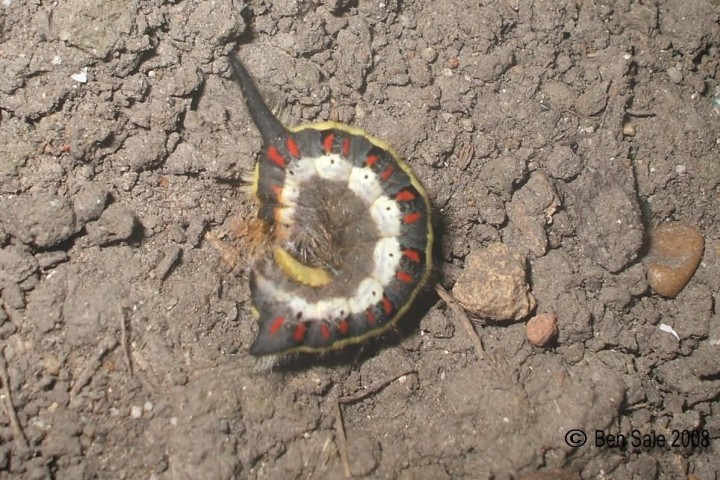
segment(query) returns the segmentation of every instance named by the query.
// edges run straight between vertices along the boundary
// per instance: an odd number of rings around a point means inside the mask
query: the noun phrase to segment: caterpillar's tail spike
[[[288,132],[287,130],[274,115],[263,99],[255,83],[240,60],[234,52],[231,52],[228,57],[236,78],[242,90],[248,110],[253,120],[261,134],[266,145],[274,143],[283,138]]]

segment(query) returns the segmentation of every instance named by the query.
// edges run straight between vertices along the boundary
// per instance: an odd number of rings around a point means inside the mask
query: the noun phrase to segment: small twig
[[[609,98],[606,102],[602,117],[598,127],[598,131],[602,129],[608,116],[611,109],[610,101]],[[612,89],[613,85],[613,81],[611,78],[607,87],[607,91],[605,92],[609,92]]]
[[[70,398],[73,399],[90,381],[100,366],[103,357],[117,346],[117,341],[114,336],[108,336],[103,339],[97,349],[94,356],[87,362],[77,379],[71,388],[70,393]]]
[[[137,366],[138,370],[138,377],[145,387],[152,392],[158,392],[160,389],[160,382],[155,374],[151,365],[138,348],[130,352],[133,360],[133,365]],[[215,367],[207,367],[211,369]]]
[[[652,117],[656,116],[656,113],[650,110],[644,110],[629,108],[628,107],[625,111],[626,114],[630,116],[639,117]]]
[[[481,340],[474,329],[471,321],[458,301],[439,284],[435,287],[438,294],[450,307],[454,316],[456,325],[459,324],[466,333],[474,347],[478,360],[486,359],[490,364],[494,366],[494,363],[491,357],[485,353]]]
[[[407,375],[414,374],[418,374],[417,370],[410,370],[390,378],[372,385],[366,390],[354,395],[339,397],[335,403],[336,425],[338,449],[346,478],[351,478],[352,474],[349,462],[348,456],[347,439],[340,405],[353,403],[361,400],[377,392],[396,380]]]
[[[0,381],[2,381],[2,387],[5,404],[5,409],[10,422],[14,438],[19,447],[25,450],[29,449],[28,441],[21,426],[14,406],[12,400],[8,370],[4,352],[4,345],[0,351]]]
[[[413,369],[400,374],[372,385],[366,390],[354,395],[339,397],[338,399],[338,403],[345,404],[353,403],[361,400],[371,395],[384,388],[394,381],[404,376],[412,374],[418,374],[417,370]]]
[[[359,347],[356,353],[353,358],[353,361],[349,364],[347,369],[345,373],[345,377],[348,377],[351,373],[353,369],[357,366],[364,351],[366,343],[363,343],[359,345]]]
[[[333,453],[330,446],[334,444],[331,434],[326,439],[326,440],[320,453],[319,458],[312,469],[308,473],[305,477],[308,480],[316,477],[315,473],[319,470],[324,471],[328,464]]]
[[[134,374],[132,358],[128,342],[129,333],[128,326],[128,321],[125,309],[121,307],[120,312],[121,334],[120,344],[124,355],[126,364],[130,374],[132,377]]]
[[[337,433],[339,454],[343,465],[344,473],[346,478],[351,478],[352,474],[348,458],[347,441],[341,409],[339,400],[335,402],[335,412],[336,420],[335,425]]]

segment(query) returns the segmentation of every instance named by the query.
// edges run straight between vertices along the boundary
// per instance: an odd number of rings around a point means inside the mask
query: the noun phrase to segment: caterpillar
[[[326,122],[287,128],[277,119],[263,99],[253,79],[234,53],[227,56],[245,100],[247,109],[263,140],[263,153],[255,165],[252,191],[259,204],[258,217],[267,227],[268,247],[250,270],[250,288],[253,314],[260,327],[249,352],[254,356],[267,357],[295,353],[319,353],[362,342],[391,328],[407,310],[427,281],[432,263],[431,253],[433,242],[429,200],[423,186],[390,145],[356,128],[336,122]]]

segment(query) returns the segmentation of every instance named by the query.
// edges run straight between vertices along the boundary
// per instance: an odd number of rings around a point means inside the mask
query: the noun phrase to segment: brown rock
[[[546,346],[556,339],[558,335],[557,315],[550,313],[542,313],[535,316],[529,320],[526,326],[526,334],[530,342],[534,345],[540,347]]]
[[[674,298],[685,286],[693,275],[702,257],[704,249],[704,239],[700,231],[694,226],[672,223],[666,223],[653,230],[650,235],[650,249],[645,261],[647,268],[647,281],[655,292],[665,297]]]
[[[525,257],[500,243],[494,243],[483,250],[471,252],[467,258],[465,269],[458,279],[453,289],[453,294],[471,314],[498,321],[509,321],[523,319],[536,307],[536,301],[530,292],[525,280]]]

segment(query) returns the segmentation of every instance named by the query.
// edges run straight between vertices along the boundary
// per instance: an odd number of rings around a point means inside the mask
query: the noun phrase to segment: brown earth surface
[[[418,479],[469,478],[609,478],[718,478],[720,429],[720,320],[717,308],[720,284],[720,6],[718,1],[553,1],[386,0],[168,1],[3,1],[0,7],[0,346],[0,479],[183,478],[343,478],[348,467],[354,477]],[[363,347],[321,357],[294,358],[272,371],[259,371],[246,351],[258,328],[250,314],[246,270],[231,271],[204,236],[253,211],[253,203],[239,187],[261,150],[260,136],[249,119],[225,55],[236,49],[288,125],[331,119],[353,124],[395,145],[427,188],[434,208],[439,239],[434,282],[451,292],[471,253],[500,241],[525,258],[536,313],[555,313],[560,336],[547,348],[534,347],[526,338],[524,322],[474,321],[485,354],[461,326],[462,311],[440,300],[431,285],[394,331]],[[694,276],[676,298],[661,298],[647,286],[645,257],[649,230],[669,220],[696,227],[705,238],[704,255]],[[663,434],[672,446],[631,445],[633,432]],[[625,448],[598,447],[595,433],[627,435]],[[588,433],[588,443],[575,449],[565,437],[574,428]]]

